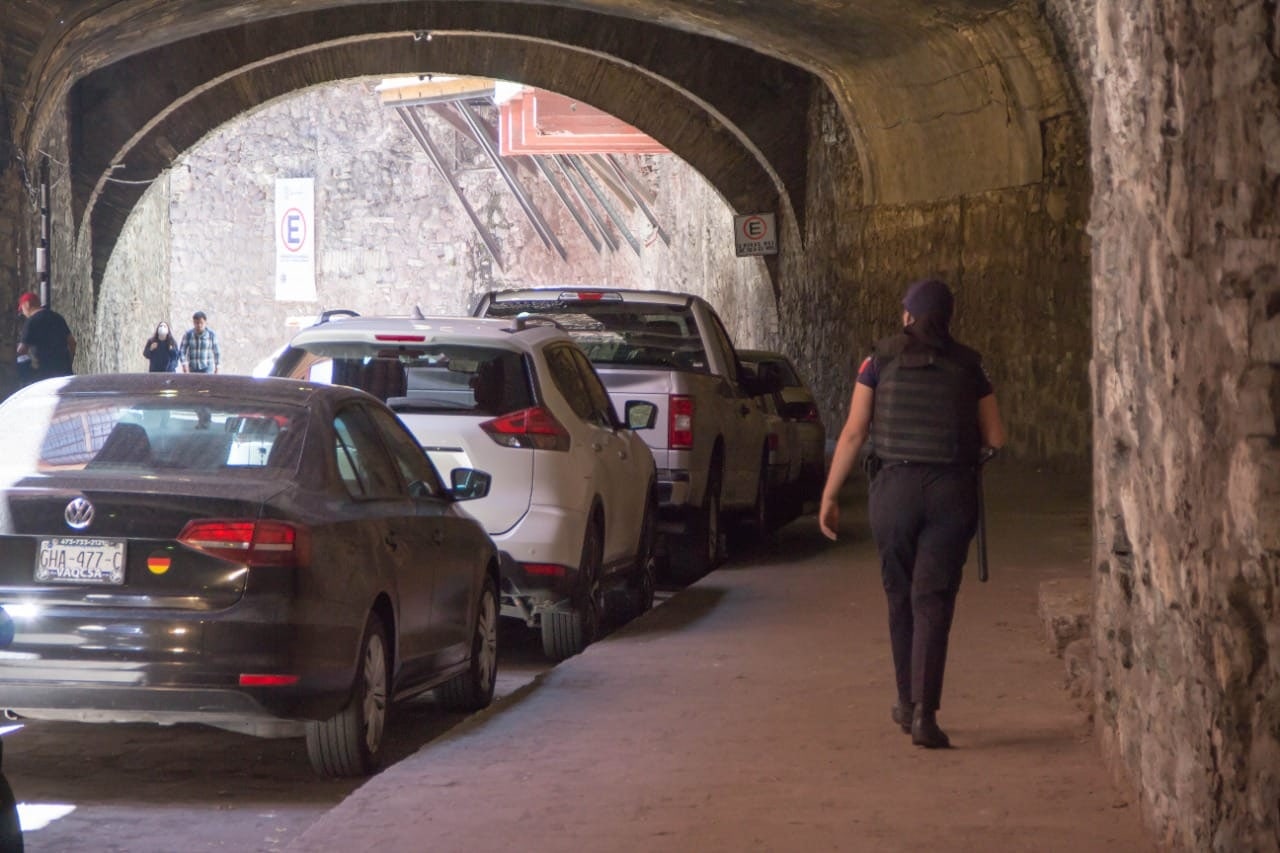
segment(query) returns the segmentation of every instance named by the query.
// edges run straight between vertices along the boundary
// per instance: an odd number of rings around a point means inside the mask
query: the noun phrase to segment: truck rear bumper
[[[682,469],[657,469],[657,493],[659,505],[659,515],[658,528],[659,532],[669,534],[682,534],[688,532],[698,515],[698,507],[693,504],[692,484],[689,471]]]

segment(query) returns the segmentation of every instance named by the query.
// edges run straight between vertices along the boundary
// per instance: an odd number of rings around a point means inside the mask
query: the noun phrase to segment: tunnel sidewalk
[[[1036,608],[1040,582],[1088,576],[1090,516],[1086,481],[994,466],[988,475],[991,583],[980,584],[971,561],[959,601],[940,721],[957,748],[941,752],[918,749],[888,718],[894,695],[883,596],[858,484],[846,494],[841,542],[823,540],[812,514],[790,524],[770,543],[732,561],[646,615],[368,781],[289,845],[291,851],[817,851],[1154,851],[1140,824],[1137,805],[1113,784],[1099,757],[1085,710],[1063,691],[1064,664],[1050,653]]]

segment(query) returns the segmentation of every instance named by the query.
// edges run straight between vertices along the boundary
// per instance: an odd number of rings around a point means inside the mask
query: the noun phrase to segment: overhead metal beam
[[[424,151],[451,188],[467,214],[499,269],[504,270],[496,240],[484,224],[465,196],[453,173],[446,168],[443,159],[431,138],[429,132],[424,123],[413,107],[404,107],[396,106],[396,111]]]
[[[616,251],[619,245],[604,222],[591,204],[587,194],[575,176],[576,172],[566,161],[566,155],[552,155],[552,159],[560,169],[570,187],[583,206],[598,229],[601,236],[610,249]]]
[[[569,195],[541,156],[534,156],[528,159],[531,159],[543,177],[552,188],[570,214],[582,230],[586,238],[591,244],[598,254],[602,251],[603,244],[577,207]]]
[[[498,152],[496,139],[491,138],[488,129],[482,127],[472,108],[464,101],[457,101],[452,104],[470,128],[475,139],[490,158],[508,186],[536,232],[548,248],[552,248],[561,256],[562,260],[567,260],[567,251],[558,239],[554,232],[521,185],[516,180]]]
[[[583,166],[578,158],[572,155],[565,157],[561,155],[562,159],[567,160],[591,191],[597,201],[604,209],[614,224],[638,257],[641,252],[641,246],[639,242],[630,231],[625,222],[593,178]]]
[[[660,224],[657,218],[638,190],[631,176],[618,161],[614,154],[609,154],[606,161],[655,230],[658,235],[666,245],[670,246],[670,237]]]

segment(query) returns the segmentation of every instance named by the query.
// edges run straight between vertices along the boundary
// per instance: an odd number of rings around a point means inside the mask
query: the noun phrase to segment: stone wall
[[[640,249],[638,255],[615,229],[616,249],[596,252],[545,181],[522,171],[516,173],[567,249],[567,261],[543,245],[484,152],[428,113],[432,136],[457,174],[462,190],[498,242],[500,263],[493,260],[456,198],[393,110],[380,106],[367,81],[314,88],[267,105],[215,131],[177,161],[165,180],[157,181],[135,211],[105,275],[97,324],[104,341],[120,342],[96,352],[90,368],[96,371],[142,371],[141,345],[159,319],[167,317],[179,331],[188,327],[192,311],[205,310],[220,339],[226,371],[248,372],[323,308],[350,308],[365,314],[407,314],[417,305],[424,313],[465,314],[479,295],[490,288],[567,283],[687,291],[709,296],[741,346],[773,345],[777,308],[761,260],[734,258],[731,211],[700,176],[671,154],[627,158],[628,167],[653,189],[655,218],[671,240],[669,247],[638,209],[627,212],[615,198]],[[285,177],[315,177],[317,301],[310,303],[276,301],[274,291],[274,181]]]
[[[1280,363],[1280,13],[1275,2],[1210,0],[1198,4],[1098,0],[1097,65],[1093,74],[1094,397],[1095,612],[1094,639],[1098,657],[1097,722],[1105,749],[1117,769],[1138,788],[1146,815],[1169,847],[1190,850],[1245,851],[1280,849]]]
[[[1079,116],[1065,115],[1043,123],[1044,178],[1041,183],[911,205],[858,206],[860,176],[851,142],[829,95],[816,93],[810,133],[820,138],[810,170],[825,179],[811,181],[806,252],[786,254],[780,308],[781,344],[813,371],[828,429],[833,435],[843,422],[852,388],[852,370],[877,339],[900,329],[901,298],[908,282],[927,276],[940,276],[951,284],[957,295],[956,337],[983,351],[1009,431],[1011,455],[1059,467],[1085,469],[1089,458],[1089,243],[1084,231],[1089,189],[1086,145]]]

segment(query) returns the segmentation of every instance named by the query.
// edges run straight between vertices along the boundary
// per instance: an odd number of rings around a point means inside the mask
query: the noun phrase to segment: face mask
[[[163,338],[168,336],[169,331],[166,326],[159,326],[157,332],[159,337]]]

